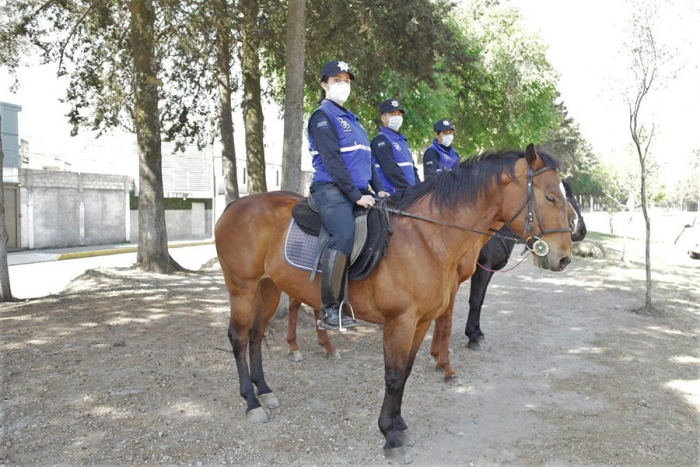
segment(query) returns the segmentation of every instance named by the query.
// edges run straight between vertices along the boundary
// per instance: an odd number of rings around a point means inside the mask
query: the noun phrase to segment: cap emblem
[[[349,65],[344,61],[339,61],[338,64],[338,68],[341,70],[346,72],[349,71]]]

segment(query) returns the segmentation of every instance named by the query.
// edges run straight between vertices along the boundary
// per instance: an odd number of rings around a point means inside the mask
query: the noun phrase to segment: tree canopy
[[[320,90],[318,73],[325,60],[343,59],[350,63],[357,76],[348,106],[359,115],[370,136],[376,132],[379,103],[388,97],[398,97],[407,111],[401,131],[408,137],[411,148],[420,155],[433,138],[433,122],[449,117],[457,129],[454,146],[464,156],[489,148],[523,147],[530,142],[543,143],[563,124],[574,136],[578,130],[555,105],[557,75],[545,58],[545,47],[531,32],[524,29],[517,10],[494,0],[474,0],[458,5],[446,0],[396,2],[321,0],[307,3],[304,77],[306,114],[316,107]],[[183,144],[196,141],[200,144],[210,143],[221,130],[219,109],[227,105],[216,96],[221,90],[221,49],[216,50],[221,31],[228,27],[227,52],[240,51],[245,37],[241,34],[244,17],[256,19],[259,66],[268,85],[255,100],[271,97],[284,106],[286,42],[279,39],[287,33],[287,2],[264,0],[246,4],[250,10],[243,16],[237,5],[226,0],[215,2],[153,0],[155,43],[152,83],[158,88],[160,121],[163,138]],[[0,27],[0,34],[23,38],[41,48],[45,60],[59,64],[59,72],[71,76],[66,98],[72,107],[69,117],[76,132],[82,126],[101,131],[118,126],[134,132],[133,71],[128,31],[129,11],[110,2],[18,0],[6,8],[15,28]],[[27,42],[15,40],[3,57],[16,58]],[[582,180],[586,164],[579,163],[570,169]],[[224,87],[235,92],[237,85],[235,75]],[[228,67],[241,70],[234,59]],[[9,68],[17,61],[5,60]]]
[[[309,5],[307,16],[305,83],[305,109],[308,114],[317,106],[320,90],[318,73],[324,62],[333,59],[342,59],[350,63],[356,76],[348,105],[361,119],[371,137],[379,121],[378,104],[387,98],[397,97],[406,111],[402,130],[414,151],[420,154],[432,139],[434,121],[445,118],[453,119],[457,132],[454,145],[463,156],[486,148],[523,147],[528,143],[544,141],[548,130],[557,126],[559,117],[553,106],[557,76],[545,58],[545,48],[531,33],[521,28],[518,11],[489,0],[475,0],[461,7],[446,1],[427,2],[415,0],[403,2],[399,9],[391,2],[322,0]],[[283,66],[284,48],[277,39],[281,29],[263,41],[266,76],[272,85],[270,95],[283,105]],[[283,25],[286,18],[280,16],[273,23]]]

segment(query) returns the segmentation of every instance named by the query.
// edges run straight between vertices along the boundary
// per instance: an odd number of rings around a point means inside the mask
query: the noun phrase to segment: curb
[[[121,247],[105,250],[94,250],[66,253],[60,254],[55,260],[64,260],[100,256],[137,252],[137,246],[130,246],[128,247]],[[168,248],[174,248],[194,246],[200,246],[214,243],[213,238],[212,240],[189,242],[168,244]]]

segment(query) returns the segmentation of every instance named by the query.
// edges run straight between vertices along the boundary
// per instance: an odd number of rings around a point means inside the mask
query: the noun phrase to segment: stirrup
[[[338,319],[339,323],[337,327],[326,324],[322,319],[317,319],[317,327],[321,330],[336,330],[342,332],[346,332],[350,328],[358,326],[357,322],[354,315],[354,310],[351,305],[348,301],[342,300],[338,310]],[[343,305],[345,305],[350,308],[351,318],[352,322],[344,326],[342,313]]]

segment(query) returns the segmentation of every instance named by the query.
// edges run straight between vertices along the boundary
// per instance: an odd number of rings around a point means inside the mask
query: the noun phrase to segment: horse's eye
[[[553,196],[549,195],[545,195],[546,200],[550,202],[551,203],[555,203],[555,198]]]

